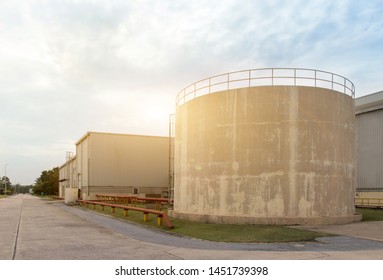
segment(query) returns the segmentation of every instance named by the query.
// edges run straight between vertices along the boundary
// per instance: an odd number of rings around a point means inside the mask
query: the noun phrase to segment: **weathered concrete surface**
[[[3,239],[0,245],[1,259],[56,259],[60,260],[67,259],[146,259],[149,255],[154,259],[172,259],[173,257],[166,252],[163,247],[155,244],[146,244],[106,229],[97,225],[84,220],[38,198],[28,195],[19,195],[0,200],[0,208],[1,222],[3,218],[10,217],[5,225],[0,228],[0,235]],[[17,226],[19,220],[20,222],[19,230],[17,233]]]
[[[0,200],[0,259],[12,259],[13,257],[14,248],[17,237],[20,217],[22,207],[23,199],[16,199],[4,198]]]
[[[346,223],[358,220],[360,216],[355,216],[354,199],[355,156],[354,129],[354,106],[352,97],[327,89],[298,86],[274,86],[243,88],[219,92],[196,98],[178,107],[177,112],[175,147],[175,204],[172,216],[192,220],[219,223],[306,224],[329,224]]]
[[[286,259],[294,260],[313,259],[375,259],[379,260],[383,258],[383,238],[380,231],[383,223],[360,223],[365,230],[356,234],[362,238],[354,238],[352,229],[346,231],[349,236],[341,236],[321,238],[318,242],[285,243],[271,244],[252,244],[211,242],[174,236],[124,222],[110,217],[74,207],[69,207],[62,203],[47,202],[29,195],[19,195],[0,200],[0,259],[5,260],[15,259],[20,260],[77,260],[81,259],[86,260],[126,260],[130,259],[137,260],[143,259],[150,260],[195,259],[199,260],[210,259],[216,260],[251,259],[281,260]],[[344,226],[331,226],[333,230]],[[369,239],[363,239],[367,233]]]
[[[360,238],[379,241],[383,243],[383,222],[379,221],[370,221],[372,222],[355,223],[343,225],[339,225],[333,226],[334,225],[314,226],[298,226],[297,228],[307,229],[308,230],[324,232],[341,235],[345,235]]]

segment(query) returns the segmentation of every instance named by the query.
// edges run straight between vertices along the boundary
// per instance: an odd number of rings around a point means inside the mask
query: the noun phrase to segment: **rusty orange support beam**
[[[83,203],[84,204],[88,207],[89,204],[96,205],[101,205],[102,207],[107,206],[111,207],[112,211],[112,213],[115,213],[115,208],[123,209],[124,211],[124,215],[128,216],[128,210],[136,211],[145,213],[144,214],[144,221],[148,221],[149,220],[148,216],[149,212],[151,214],[156,214],[158,218],[162,218],[157,221],[158,224],[163,221],[169,229],[170,228],[174,228],[169,219],[166,213],[162,211],[136,207],[116,204],[106,203],[96,201],[84,200],[78,200],[79,204]]]

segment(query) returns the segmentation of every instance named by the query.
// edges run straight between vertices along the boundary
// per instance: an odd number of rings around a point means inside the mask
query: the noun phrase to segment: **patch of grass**
[[[186,236],[199,239],[222,242],[265,243],[288,242],[316,241],[314,240],[319,237],[331,236],[331,234],[298,229],[284,226],[260,225],[238,225],[216,224],[210,224],[194,222],[171,218],[170,220],[174,227],[174,229],[169,229],[164,226],[157,226],[157,216],[149,214],[149,222],[143,222],[143,213],[139,212],[129,211],[129,217],[124,217],[122,209],[115,209],[115,213],[113,215],[110,207],[105,207],[103,212],[100,206],[97,206],[94,210],[92,205],[88,205],[88,209],[94,211],[113,216],[132,222],[140,224],[174,234]]]
[[[176,219],[172,219],[172,222],[175,228],[171,231],[179,234],[200,239],[222,242],[234,242],[257,243],[289,242],[312,241],[319,237],[329,236],[329,234],[297,229],[284,226],[264,225],[239,225],[217,224],[209,224],[193,222]]]
[[[383,209],[379,209],[363,208],[357,208],[356,211],[358,214],[362,214],[362,221],[383,221]]]

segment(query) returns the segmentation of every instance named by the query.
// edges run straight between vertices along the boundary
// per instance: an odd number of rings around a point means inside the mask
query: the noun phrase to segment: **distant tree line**
[[[32,185],[21,185],[19,184],[13,185],[8,177],[3,176],[0,181],[0,195],[4,195],[5,193],[5,188],[8,196],[16,193],[29,193],[29,190],[32,189]]]
[[[4,195],[6,190],[6,194],[9,195],[20,193],[29,193],[31,188],[34,194],[41,195],[58,195],[59,189],[59,168],[55,167],[54,169],[42,171],[40,177],[37,178],[34,185],[21,185],[19,184],[13,185],[8,177],[4,176],[0,178],[0,195]]]
[[[25,194],[30,192],[30,188],[31,189],[34,187],[31,185],[25,185],[15,184],[17,185],[13,185],[13,192],[17,194],[20,193]]]

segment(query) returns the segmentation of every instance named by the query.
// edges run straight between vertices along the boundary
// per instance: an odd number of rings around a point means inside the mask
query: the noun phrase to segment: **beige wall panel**
[[[78,177],[77,166],[77,162],[75,158],[69,162],[70,166],[69,167],[69,173],[70,171],[69,178],[69,187],[72,188],[78,188]]]
[[[168,190],[168,188],[154,187],[138,187],[138,192],[136,195],[134,192],[134,187],[126,186],[90,186],[90,190],[88,199],[97,199],[96,194],[103,194],[120,195],[135,196],[144,197],[147,195],[151,195],[153,194],[161,196],[163,192]]]
[[[76,157],[73,157],[64,164],[63,165],[59,167],[59,196],[64,198],[65,194],[65,189],[68,188],[78,188],[77,180]]]
[[[94,186],[112,186],[116,187],[120,186],[147,187],[168,187],[169,152],[168,151],[169,141],[167,137],[158,137],[131,135],[96,133],[91,133],[89,149],[90,169],[89,185]]]
[[[66,170],[67,172],[66,164],[65,164],[59,167],[59,197],[62,198],[63,198],[65,194],[66,182],[67,181],[63,181],[67,179]]]
[[[89,139],[88,137],[84,137],[80,142],[76,143],[76,163],[77,173],[78,179],[77,177],[78,187],[83,190],[81,191],[83,192],[87,192],[87,187],[89,183],[88,178],[89,173],[89,169],[88,164],[89,164],[88,143]]]
[[[366,192],[360,191],[356,193],[356,198],[374,198],[383,199],[383,192],[376,192],[370,191]]]

